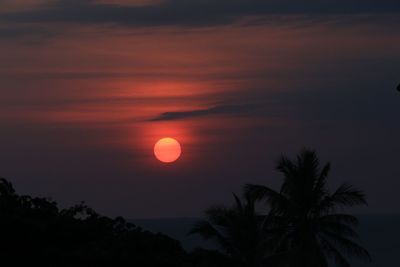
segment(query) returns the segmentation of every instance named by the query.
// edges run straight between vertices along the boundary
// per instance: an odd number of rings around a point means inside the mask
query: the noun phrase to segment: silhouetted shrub
[[[204,250],[202,258],[197,251],[192,257],[183,249],[179,242],[160,233],[156,234],[143,230],[119,217],[113,219],[100,215],[84,204],[80,204],[67,209],[58,208],[57,203],[45,198],[35,198],[28,196],[21,196],[16,193],[11,183],[4,179],[0,179],[0,260],[6,266],[60,266],[128,266],[153,267],[203,266],[201,262],[210,262],[214,259],[206,259],[208,254]],[[217,262],[222,260],[223,256],[210,252]],[[199,260],[199,265],[195,262]]]

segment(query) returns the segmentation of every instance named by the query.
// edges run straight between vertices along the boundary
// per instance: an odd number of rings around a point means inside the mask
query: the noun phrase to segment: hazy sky
[[[395,89],[400,81],[400,2],[396,0],[333,1],[257,0],[117,0],[0,0],[0,176],[11,180],[19,192],[53,198],[63,206],[83,201],[106,215],[122,215],[129,218],[154,217],[197,216],[211,204],[231,202],[231,192],[238,192],[244,183],[260,183],[277,187],[283,179],[274,169],[275,160],[283,153],[292,156],[303,147],[316,148],[323,162],[332,161],[331,184],[352,183],[366,191],[371,206],[358,212],[399,212],[400,193],[400,94]],[[163,165],[153,157],[153,145],[160,137],[172,136],[182,144],[183,155],[175,164]]]

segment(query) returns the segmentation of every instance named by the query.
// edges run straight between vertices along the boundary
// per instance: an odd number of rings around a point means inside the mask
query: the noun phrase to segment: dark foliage
[[[282,156],[276,169],[283,174],[284,180],[279,191],[260,185],[246,185],[243,198],[234,195],[235,204],[231,207],[220,206],[211,208],[206,211],[206,219],[198,222],[189,232],[217,242],[224,253],[200,249],[188,254],[181,246],[179,242],[165,235],[152,233],[125,221],[121,216],[113,219],[100,215],[83,203],[66,209],[60,209],[55,202],[45,198],[38,198],[18,195],[9,181],[0,178],[0,261],[4,266],[99,267],[114,266],[167,267],[259,267],[267,266],[276,267],[328,267],[332,263],[340,267],[351,267],[346,256],[354,256],[370,260],[368,252],[356,242],[357,234],[355,227],[358,223],[357,218],[342,211],[343,208],[367,204],[364,193],[350,185],[344,184],[331,193],[328,189],[327,180],[330,169],[329,163],[321,167],[314,151],[304,150],[294,161]],[[263,199],[268,205],[268,211],[263,214],[258,213],[255,203]]]
[[[4,179],[0,179],[0,259],[4,266],[83,266],[87,267],[94,266],[129,266],[154,267],[161,266],[165,267],[194,266],[224,266],[225,257],[220,253],[203,250],[189,254],[184,251],[179,242],[161,234],[156,234],[146,231],[132,224],[128,223],[121,217],[113,219],[100,215],[90,208],[82,204],[66,209],[59,209],[55,202],[44,198],[35,198],[28,196],[21,196],[16,193],[11,183]]]
[[[340,209],[354,206],[367,204],[364,193],[350,185],[342,184],[333,193],[329,192],[327,185],[327,179],[330,169],[330,164],[326,164],[321,168],[315,151],[303,150],[294,162],[283,156],[278,163],[277,170],[283,174],[284,180],[280,190],[276,191],[266,186],[256,185],[247,185],[244,190],[255,199],[265,200],[270,208],[269,235],[275,246],[273,257],[278,266],[299,267],[327,267],[331,259],[339,267],[349,267],[350,263],[345,256],[354,256],[365,259],[370,260],[368,252],[355,241],[357,234],[354,228],[358,223],[357,218],[349,214],[343,213]]]
[[[222,206],[209,208],[206,212],[206,219],[200,221],[195,224],[189,234],[200,234],[203,238],[213,240],[218,243],[221,249],[232,259],[233,263],[231,266],[238,266],[255,267],[264,266],[266,261],[269,243],[267,232],[265,228],[266,224],[266,218],[257,214],[255,210],[255,204],[253,199],[248,197],[243,202],[238,196],[234,195],[235,203],[233,207],[226,207]]]

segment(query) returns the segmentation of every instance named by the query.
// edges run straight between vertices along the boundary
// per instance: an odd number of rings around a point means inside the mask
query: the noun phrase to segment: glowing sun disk
[[[162,162],[167,163],[171,163],[175,161],[180,157],[181,153],[181,147],[178,141],[172,138],[168,137],[160,139],[155,145],[154,148],[154,153],[157,159]]]

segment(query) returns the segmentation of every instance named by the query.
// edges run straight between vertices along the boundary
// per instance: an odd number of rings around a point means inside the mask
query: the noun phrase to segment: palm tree
[[[265,259],[268,244],[264,229],[264,219],[256,213],[255,209],[254,200],[248,197],[243,202],[239,197],[234,194],[235,201],[235,205],[229,208],[222,206],[209,208],[206,212],[206,220],[202,220],[196,223],[189,234],[199,234],[204,238],[216,241],[223,250],[232,258],[233,262],[239,266],[254,267],[262,266]]]
[[[366,250],[354,241],[358,236],[354,229],[358,222],[357,218],[338,209],[367,204],[364,193],[347,184],[343,184],[330,194],[327,185],[327,179],[330,169],[329,163],[321,168],[315,151],[309,150],[303,150],[297,157],[295,162],[283,156],[278,163],[277,170],[284,175],[284,181],[279,192],[266,186],[249,184],[245,186],[245,192],[257,200],[264,200],[269,204],[271,217],[270,232],[274,235],[273,239],[275,244],[275,254],[281,266],[295,267],[327,267],[332,260],[339,267],[349,267],[350,263],[344,255],[356,256],[370,260],[370,255]]]

